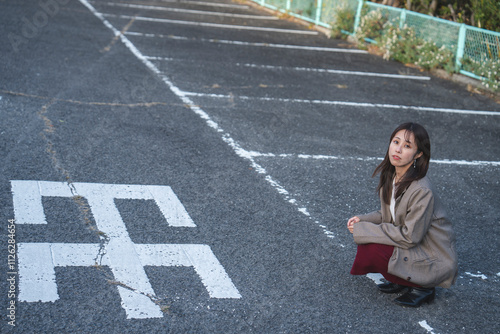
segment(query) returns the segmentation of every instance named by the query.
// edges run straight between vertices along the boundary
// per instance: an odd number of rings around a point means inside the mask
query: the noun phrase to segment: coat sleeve
[[[406,193],[403,196],[410,196],[406,206],[402,207],[403,202],[398,206],[396,214],[396,224],[389,223],[385,222],[377,224],[367,221],[360,221],[354,225],[354,240],[357,244],[376,243],[384,244],[394,246],[405,249],[409,249],[420,243],[431,225],[434,205],[434,198],[431,190],[427,188],[419,188],[410,194]]]
[[[382,215],[380,210],[373,212],[361,215],[358,215],[356,216],[360,218],[360,221],[370,222],[374,224],[378,224],[382,223]]]

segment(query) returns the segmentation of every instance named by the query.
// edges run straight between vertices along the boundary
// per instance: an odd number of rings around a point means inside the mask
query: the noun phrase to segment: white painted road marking
[[[269,153],[263,153],[252,151],[248,153],[253,157],[265,157],[288,158],[310,159],[317,160],[345,160],[368,161],[373,161],[377,160],[382,161],[384,157],[356,157],[352,156],[346,157],[323,155],[290,154],[283,153],[279,154]],[[437,164],[457,165],[472,166],[500,166],[500,161],[482,161],[474,160],[470,161],[462,160],[436,159],[431,159],[430,161]]]
[[[197,41],[213,43],[241,46],[265,47],[286,49],[301,50],[311,51],[328,52],[349,53],[366,54],[369,53],[365,50],[353,49],[336,48],[326,47],[319,47],[300,45],[275,44],[271,43],[261,43],[238,41],[226,40],[212,39],[208,39],[202,38],[196,39],[180,36],[157,34],[142,33],[138,32],[126,31],[125,35],[144,37],[151,38],[165,38],[177,40],[184,40],[188,41],[197,40]]]
[[[465,274],[469,275],[469,276],[477,278],[482,278],[480,279],[486,280],[487,278],[487,276],[478,271],[478,273],[477,274],[473,274],[469,272],[465,272]]]
[[[170,187],[164,186],[96,184],[88,183],[72,183],[71,186],[63,182],[37,181],[11,181],[15,216],[17,224],[47,224],[43,209],[42,196],[61,197],[81,196],[87,199],[98,229],[105,234],[109,240],[104,244],[44,243],[19,243],[18,256],[19,282],[19,300],[27,302],[53,302],[59,299],[54,267],[103,265],[109,267],[119,284],[117,287],[128,319],[155,318],[164,316],[161,309],[153,300],[155,295],[143,266],[190,266],[194,268],[212,298],[241,298],[240,294],[213,253],[208,245],[188,244],[137,244],[133,243],[114,201],[116,199],[139,199],[154,200],[167,220],[168,225],[176,227],[192,227],[196,226]]]
[[[289,70],[310,72],[323,73],[336,74],[349,75],[364,76],[379,77],[401,79],[421,80],[428,81],[432,78],[425,76],[404,75],[396,74],[380,73],[372,72],[350,71],[330,69],[313,68],[297,67],[293,67],[273,66],[269,65],[247,64],[236,64],[239,66],[254,68],[259,68],[275,70]]]
[[[428,324],[426,320],[422,320],[424,321],[420,321],[419,324],[421,327],[427,330],[427,333],[434,334],[434,329],[428,325]]]
[[[255,97],[218,94],[211,94],[191,92],[183,92],[184,95],[189,96],[201,97],[220,98],[231,99],[238,98],[244,100],[277,101],[275,102],[297,103],[318,104],[329,105],[336,105],[356,107],[371,108],[401,109],[406,110],[424,111],[473,115],[494,116],[500,116],[500,111],[490,111],[472,110],[462,109],[442,108],[415,106],[401,105],[385,104],[377,103],[355,102],[343,101],[321,100],[296,99],[288,98]]]
[[[46,224],[45,216],[41,198],[44,196],[49,197],[72,197],[76,195],[66,183],[38,181],[11,181],[13,196],[14,208],[17,224]],[[170,226],[181,227],[194,227],[196,226],[177,197],[169,186],[152,186],[116,185],[103,185],[103,191],[107,191],[112,194],[113,198],[139,199],[154,200]],[[74,187],[78,187],[79,195],[83,196],[80,191],[89,189],[88,184],[82,183],[73,183]],[[100,186],[93,184],[90,189],[98,191]]]
[[[155,18],[150,17],[132,16],[126,15],[104,14],[100,14],[104,17],[110,17],[131,20],[152,22],[161,23],[165,23],[185,25],[199,26],[216,28],[229,29],[243,30],[260,31],[264,31],[282,33],[296,34],[309,35],[318,35],[318,31],[309,30],[305,30],[283,29],[263,27],[253,26],[232,25],[224,24],[218,24],[205,22],[191,21],[178,20]]]
[[[383,279],[384,279],[383,275],[379,273],[369,273],[365,276],[372,280],[376,285],[384,283]]]
[[[159,0],[162,2],[175,3],[179,3],[190,4],[190,5],[194,4],[202,6],[215,7],[235,8],[242,9],[247,9],[250,7],[246,5],[228,4],[213,2],[199,1],[179,0]]]
[[[270,69],[275,70],[296,71],[300,71],[322,73],[344,75],[360,76],[373,77],[378,77],[396,79],[402,79],[415,80],[428,81],[432,79],[427,76],[421,76],[407,75],[384,73],[370,72],[352,71],[329,69],[314,68],[296,67],[289,67],[277,66],[254,64],[245,64],[235,63],[234,66],[240,66],[252,68]],[[145,58],[149,60],[168,61],[175,61],[186,62],[186,59],[176,59],[169,57],[146,56]]]
[[[183,13],[204,15],[221,16],[237,18],[242,18],[262,20],[279,20],[279,18],[275,16],[253,15],[235,14],[231,13],[215,12],[210,12],[206,11],[185,9],[146,5],[127,4],[121,3],[112,3],[109,2],[105,3],[98,3],[103,5],[119,7],[139,9],[145,9],[151,11],[165,11]]]

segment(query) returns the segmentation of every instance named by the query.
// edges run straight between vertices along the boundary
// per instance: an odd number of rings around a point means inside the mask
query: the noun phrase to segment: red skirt
[[[420,286],[409,282],[403,279],[388,273],[388,264],[394,250],[393,246],[372,243],[370,244],[364,244],[358,245],[357,252],[350,274],[355,275],[364,275],[370,273],[378,273],[382,274],[384,278],[390,282],[405,286],[420,287]]]

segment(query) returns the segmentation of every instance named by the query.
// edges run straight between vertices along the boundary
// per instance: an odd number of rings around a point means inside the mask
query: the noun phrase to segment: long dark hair
[[[398,198],[411,183],[424,177],[428,170],[431,152],[430,140],[427,132],[424,127],[416,123],[409,122],[400,125],[395,129],[390,138],[389,146],[396,134],[401,130],[405,130],[405,140],[409,138],[410,134],[413,133],[417,147],[417,154],[422,152],[422,155],[416,160],[415,167],[411,166],[406,172],[398,183],[395,184],[396,188],[395,194],[395,198]],[[392,181],[394,177],[395,168],[391,163],[389,157],[389,148],[388,148],[384,159],[376,168],[372,176],[373,177],[380,173],[380,178],[377,190],[379,193],[382,188],[382,198],[386,204],[390,204],[392,193]]]

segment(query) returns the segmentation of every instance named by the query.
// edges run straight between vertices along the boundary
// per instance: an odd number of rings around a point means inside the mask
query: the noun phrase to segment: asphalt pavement
[[[500,289],[500,202],[500,107],[491,98],[468,91],[465,86],[433,76],[427,72],[374,56],[342,40],[332,39],[306,25],[270,13],[246,1],[121,1],[51,0],[29,1],[1,0],[0,5],[0,218],[1,234],[0,317],[2,333],[462,333],[499,333]],[[460,277],[450,289],[438,288],[435,302],[416,309],[399,307],[392,302],[393,296],[378,293],[375,286],[379,276],[350,276],[349,271],[357,249],[346,227],[348,217],[378,209],[377,179],[370,176],[385,153],[389,136],[396,125],[410,120],[424,125],[431,136],[432,158],[429,174],[456,230]]]

